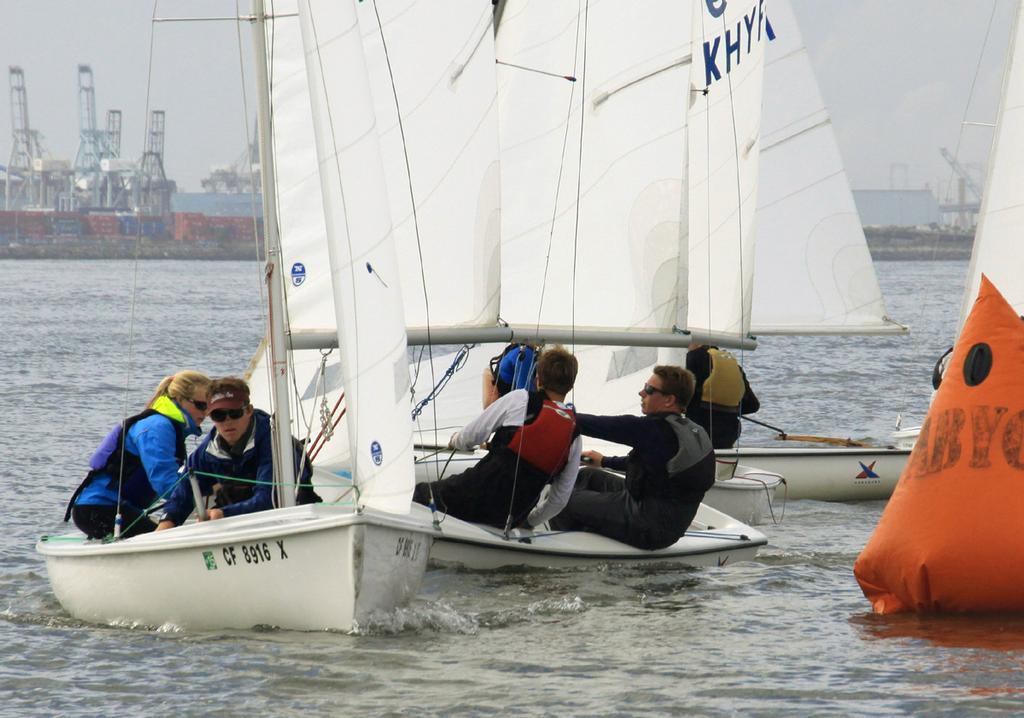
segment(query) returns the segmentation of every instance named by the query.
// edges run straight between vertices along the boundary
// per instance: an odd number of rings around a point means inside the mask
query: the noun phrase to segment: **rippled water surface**
[[[181,715],[613,715],[963,715],[1024,713],[1024,618],[882,618],[873,616],[852,575],[852,565],[880,515],[884,503],[789,502],[782,525],[764,527],[771,543],[753,562],[693,571],[622,567],[568,571],[430,571],[415,602],[352,635],[267,630],[207,632],[84,624],[67,617],[50,592],[44,565],[32,548],[39,535],[59,530],[65,502],[81,475],[89,453],[124,408],[141,405],[164,372],[190,366],[213,374],[242,373],[261,333],[255,263],[145,262],[136,269],[130,262],[0,261],[4,381],[0,383],[3,540],[0,550],[0,715],[101,715],[170,712]],[[901,411],[914,424],[927,408],[931,363],[951,341],[966,263],[910,262],[878,265],[891,315],[914,328],[912,337],[765,339],[744,361],[764,407],[757,417],[793,433],[886,438]],[[745,442],[769,442],[770,431],[747,427]],[[132,285],[138,287],[131,344]]]

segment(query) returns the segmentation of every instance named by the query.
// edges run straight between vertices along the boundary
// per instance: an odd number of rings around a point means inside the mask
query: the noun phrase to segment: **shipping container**
[[[120,223],[117,215],[111,214],[87,214],[82,219],[82,235],[101,237],[114,237],[120,235]]]
[[[54,236],[69,237],[77,237],[81,235],[81,220],[78,216],[70,217],[62,217],[58,216],[52,218],[52,232]]]

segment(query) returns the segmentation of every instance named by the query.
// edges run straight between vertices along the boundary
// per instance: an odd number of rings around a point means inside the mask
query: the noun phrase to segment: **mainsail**
[[[690,42],[688,5],[663,2],[639,8],[627,3],[592,3],[582,9],[573,3],[507,3],[497,37],[502,173],[502,318],[517,325],[576,329],[651,330],[670,335],[676,323],[677,267],[682,209],[686,104],[685,89]]]

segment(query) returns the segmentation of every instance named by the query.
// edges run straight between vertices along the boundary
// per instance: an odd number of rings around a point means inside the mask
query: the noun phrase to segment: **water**
[[[697,571],[611,567],[600,570],[478,572],[431,570],[415,603],[352,635],[265,630],[202,632],[88,625],[68,618],[50,592],[43,563],[32,550],[38,535],[59,530],[65,501],[79,479],[88,454],[124,408],[126,377],[130,375],[129,406],[141,405],[164,372],[191,366],[211,374],[242,373],[260,334],[260,318],[249,302],[258,290],[259,270],[251,263],[143,262],[136,280],[129,262],[0,261],[4,340],[0,349],[6,380],[0,383],[0,410],[6,421],[0,447],[5,463],[0,502],[5,540],[0,548],[0,715],[92,715],[159,711],[187,715],[489,715],[503,710],[520,715],[908,715],[1021,714],[1024,710],[1024,618],[874,617],[852,576],[852,564],[881,514],[883,503],[789,502],[782,525],[765,527],[771,543],[753,562]],[[892,316],[915,327],[913,337],[765,339],[745,364],[764,407],[757,416],[790,432],[885,439],[901,410],[912,424],[927,406],[931,364],[951,340],[966,263],[910,262],[878,265]],[[141,287],[130,363],[127,322],[132,283]],[[744,441],[769,440],[771,431],[749,426]]]

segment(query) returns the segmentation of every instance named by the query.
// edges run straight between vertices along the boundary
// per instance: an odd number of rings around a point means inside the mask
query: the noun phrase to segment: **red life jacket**
[[[507,446],[522,459],[551,477],[562,470],[566,463],[570,446],[576,434],[576,419],[574,410],[560,403],[545,398],[535,415],[515,431]]]

